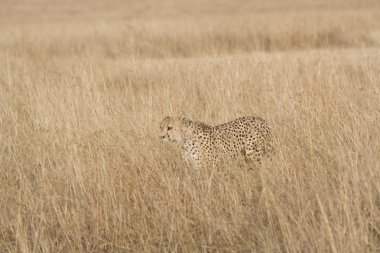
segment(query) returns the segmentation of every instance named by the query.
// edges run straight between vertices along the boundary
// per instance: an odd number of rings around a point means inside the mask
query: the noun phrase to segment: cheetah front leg
[[[186,163],[188,171],[193,176],[195,177],[196,181],[199,181],[202,168],[203,167],[201,158],[199,155],[199,154],[198,150],[191,149],[191,150],[184,148],[181,149],[182,156]]]

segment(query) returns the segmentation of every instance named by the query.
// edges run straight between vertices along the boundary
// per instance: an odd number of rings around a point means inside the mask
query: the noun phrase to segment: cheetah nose
[[[159,136],[159,137],[161,140],[165,138],[165,136]]]

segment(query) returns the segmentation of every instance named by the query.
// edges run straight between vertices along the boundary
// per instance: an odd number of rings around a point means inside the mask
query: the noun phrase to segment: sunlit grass
[[[45,6],[51,12],[44,12],[41,6],[24,3],[13,5],[2,3],[11,11],[2,13],[0,50],[0,252],[236,252],[376,252],[380,250],[380,133],[379,42],[376,35],[380,29],[380,18],[373,3],[350,5],[338,0],[334,4],[288,3],[280,6],[276,2],[233,5],[227,4],[198,6],[185,1],[163,3],[166,8],[149,1],[130,3],[115,1],[113,5],[85,2],[62,6],[57,2],[47,2]],[[175,145],[159,143],[158,123],[167,115],[179,115],[216,125],[246,115],[257,115],[267,120],[273,127],[276,140],[276,153],[257,170],[249,171],[228,165],[204,172],[200,183],[195,183],[191,172],[185,166]],[[25,20],[25,11],[30,19]]]

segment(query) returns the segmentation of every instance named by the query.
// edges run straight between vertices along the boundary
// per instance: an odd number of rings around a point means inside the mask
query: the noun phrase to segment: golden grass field
[[[1,0],[0,5],[0,252],[354,252],[380,252],[380,3],[376,1],[319,0],[315,1],[242,1],[201,1],[169,0],[113,1]],[[167,115],[178,115],[215,125],[252,113],[265,119],[273,126],[276,153],[255,170],[250,171],[230,165],[206,171],[198,184],[186,167],[175,145],[160,143],[158,123]]]

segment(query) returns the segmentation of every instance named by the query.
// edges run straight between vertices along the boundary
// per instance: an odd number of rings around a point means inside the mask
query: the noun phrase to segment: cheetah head
[[[187,130],[191,123],[191,121],[187,119],[180,117],[166,117],[161,121],[160,126],[161,132],[160,137],[161,141],[168,142],[174,142],[181,143],[183,140]]]

